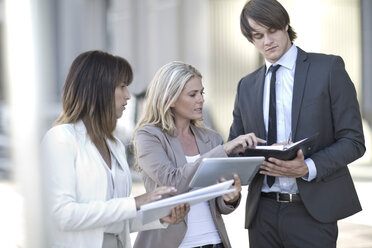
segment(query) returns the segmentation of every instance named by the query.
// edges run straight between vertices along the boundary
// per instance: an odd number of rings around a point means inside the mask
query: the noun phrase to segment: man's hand
[[[285,161],[270,157],[267,162],[265,160],[261,166],[261,170],[260,173],[266,175],[278,177],[300,178],[308,174],[308,168],[305,162],[304,161],[304,157],[303,153],[301,149],[299,149],[297,153],[297,157],[292,160],[288,161]]]

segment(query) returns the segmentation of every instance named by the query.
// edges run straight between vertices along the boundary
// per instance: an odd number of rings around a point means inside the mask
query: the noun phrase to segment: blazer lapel
[[[118,154],[118,145],[113,142],[112,140],[108,139],[106,139],[107,144],[111,152],[115,158],[116,159],[123,170],[127,170],[125,169],[128,168],[126,159],[125,154]],[[119,142],[121,141],[116,141]]]
[[[253,106],[252,111],[257,111],[256,113],[252,113],[253,116],[257,116],[259,118],[255,119],[257,120],[256,124],[258,132],[255,134],[259,137],[266,137],[266,133],[265,128],[263,110],[263,98],[264,82],[265,78],[266,66],[262,66],[258,74],[257,80],[255,82],[254,89],[250,90],[251,94],[254,94],[251,99],[256,99],[256,95],[257,97],[257,101],[251,101]]]
[[[179,139],[177,135],[173,136],[172,136],[167,133],[165,133],[166,138],[167,138],[175,159],[176,165],[180,165],[181,166],[187,163],[186,157]]]
[[[200,154],[201,155],[211,150],[211,143],[210,139],[206,134],[205,136],[202,130],[204,129],[199,129],[196,127],[192,125],[190,125],[192,131],[195,137],[196,141]]]
[[[195,137],[196,141],[200,154],[201,155],[211,150],[212,148],[211,142],[210,138],[206,135],[205,134],[204,135],[203,128],[199,128],[192,125],[190,125],[190,127]],[[176,136],[171,136],[167,134],[166,135],[166,136],[173,151],[177,164],[183,165],[188,162],[187,161],[181,144],[178,137]]]
[[[101,162],[101,156],[98,150],[94,144],[89,137],[85,126],[83,122],[84,121],[79,120],[75,125],[75,128],[80,141],[85,150],[87,150],[90,155],[91,155],[91,159],[93,159],[97,162],[94,164],[100,164]],[[100,169],[103,166],[99,166]]]
[[[87,194],[83,196],[86,199],[92,198],[97,199],[105,199],[107,192],[107,181],[105,176],[105,169],[102,165],[102,159],[100,154],[98,150],[94,144],[89,137],[87,133],[86,127],[82,121],[78,121],[74,126],[77,137],[77,141],[79,142],[79,149],[83,150],[79,158],[79,168],[76,169],[78,176],[82,176],[90,173],[92,178],[96,178],[97,180],[94,185],[89,185],[91,178],[84,179],[84,183],[85,184],[81,183],[82,190]]]
[[[125,196],[129,196],[131,194],[132,186],[132,179],[128,164],[126,159],[125,150],[120,149],[120,145],[109,139],[106,139],[107,144],[113,156],[116,160],[119,165],[125,173],[124,174],[126,178],[125,181],[126,184],[125,187],[118,187],[117,186],[116,191],[119,197]],[[117,140],[116,142],[122,142],[118,140]]]
[[[306,83],[307,73],[308,75],[309,62],[307,62],[307,53],[302,50],[298,47],[298,53],[297,57],[295,73],[294,78],[293,94],[292,105],[292,130],[293,138],[295,137],[296,133],[297,125],[303,98],[304,91]]]

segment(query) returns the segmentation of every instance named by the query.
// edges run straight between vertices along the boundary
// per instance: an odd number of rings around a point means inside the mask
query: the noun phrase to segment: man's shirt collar
[[[293,43],[289,50],[275,63],[273,64],[276,65],[278,64],[290,70],[292,70],[295,66],[296,61],[297,57],[298,50],[294,43]],[[268,71],[268,70],[273,63],[269,62],[270,61],[265,60],[266,68],[266,75]]]

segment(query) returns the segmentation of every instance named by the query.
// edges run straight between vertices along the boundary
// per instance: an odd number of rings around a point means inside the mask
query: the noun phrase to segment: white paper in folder
[[[180,204],[188,203],[192,205],[215,198],[222,195],[235,191],[235,189],[229,189],[229,188],[235,180],[230,180],[224,182],[194,190],[189,192],[178,195],[143,205],[141,207],[138,213],[142,219],[142,223],[145,224],[168,215],[171,213],[172,208]]]

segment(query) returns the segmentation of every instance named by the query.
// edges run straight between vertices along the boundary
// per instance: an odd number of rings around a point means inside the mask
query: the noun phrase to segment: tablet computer
[[[257,157],[240,157],[218,158],[204,158],[189,184],[189,187],[193,188],[196,187],[205,187],[217,183],[220,178],[223,177],[227,180],[232,179],[234,173],[238,174],[240,178],[242,185],[248,185],[258,171],[261,165],[265,158],[262,156]]]

